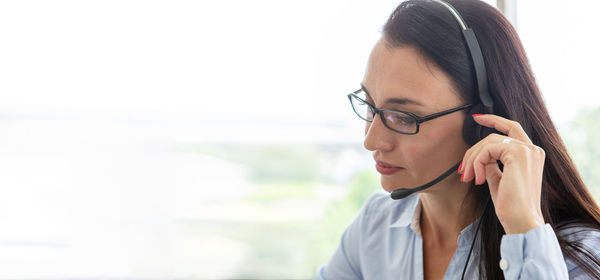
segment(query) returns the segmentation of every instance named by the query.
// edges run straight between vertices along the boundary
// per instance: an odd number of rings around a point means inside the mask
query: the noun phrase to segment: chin
[[[393,191],[397,189],[403,188],[410,189],[415,188],[423,184],[428,183],[426,182],[422,182],[421,184],[417,183],[409,183],[413,181],[412,180],[408,180],[405,176],[397,176],[381,175],[380,183],[383,189],[386,191],[391,193]]]
[[[394,190],[403,187],[401,186],[400,186],[392,180],[386,180],[382,175],[381,181],[381,185],[384,190],[388,192],[392,192]]]

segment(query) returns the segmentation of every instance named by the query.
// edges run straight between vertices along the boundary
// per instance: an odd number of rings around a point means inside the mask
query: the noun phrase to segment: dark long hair
[[[446,0],[456,8],[467,24],[475,33],[481,47],[487,69],[489,89],[493,99],[495,114],[518,122],[533,142],[544,150],[546,155],[543,175],[541,199],[541,209],[545,220],[555,230],[563,255],[570,258],[594,279],[600,279],[600,260],[594,257],[592,248],[584,248],[578,240],[569,239],[559,232],[575,224],[583,224],[592,229],[600,229],[600,210],[578,173],[550,117],[531,69],[524,49],[514,28],[497,9],[483,2],[475,0]],[[389,48],[408,46],[416,47],[424,56],[450,76],[464,101],[478,101],[472,64],[458,24],[448,9],[436,2],[424,0],[410,0],[400,4],[391,15],[384,26],[383,35]],[[503,274],[498,265],[500,258],[500,244],[504,231],[492,207],[492,211],[485,211],[482,217],[482,229],[479,249],[481,275],[485,275],[486,279],[503,279]],[[486,186],[470,192],[483,201],[489,194],[489,190]]]

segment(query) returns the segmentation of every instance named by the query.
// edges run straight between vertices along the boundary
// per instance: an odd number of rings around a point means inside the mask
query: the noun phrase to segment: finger
[[[488,174],[488,168],[495,166],[499,170],[497,161],[493,158],[486,162],[478,161],[479,155],[486,152],[483,147],[478,151],[478,153],[473,155],[472,166],[473,164],[474,184],[477,185],[482,185],[487,180],[489,181],[488,176],[493,175],[498,176],[498,174],[492,173]]]
[[[496,199],[498,191],[503,174],[499,167],[497,163],[492,163],[494,164],[490,164],[486,165],[486,179],[488,183],[488,186],[492,201],[496,204]]]
[[[505,167],[514,163],[525,160],[522,157],[529,153],[532,149],[526,144],[515,139],[509,146],[503,143],[491,143],[482,148],[476,155],[472,155],[472,162],[474,169],[487,171],[487,165],[491,164],[495,165],[498,160],[503,163]],[[478,178],[477,182],[482,183],[482,179]],[[484,174],[485,176],[490,174]]]
[[[488,164],[489,165],[497,165],[496,161],[491,161],[484,164],[475,161],[473,162],[474,180],[474,184],[477,185],[482,185],[486,180],[487,174],[486,174]]]
[[[463,159],[460,173],[462,174],[460,179],[464,182],[471,180],[466,178],[470,178],[471,174],[472,164],[472,159],[473,155],[478,153],[478,151],[482,148],[484,141],[485,143],[485,138],[484,140],[480,141],[467,150],[467,151],[463,157]]]
[[[485,143],[496,143],[501,142],[507,137],[496,133],[492,133],[477,143],[468,150],[465,154],[463,158],[463,164],[459,173],[463,174],[464,178],[470,178],[466,181],[470,180],[471,172],[466,170],[472,170],[470,169],[476,170],[473,167],[473,161],[470,159],[481,150]],[[478,173],[474,175],[480,175],[482,174]],[[474,176],[475,179],[478,176]]]
[[[517,154],[521,155],[526,151],[530,151],[529,145],[518,140],[513,140],[509,146],[499,141],[504,138],[497,134],[490,134],[476,145],[480,146],[472,152],[465,163],[466,166],[461,180],[465,183],[475,178],[475,184],[479,185],[484,183],[486,179],[486,165],[497,165],[497,160],[499,160],[505,164],[506,164],[515,158]],[[518,151],[516,151],[517,149],[523,149]]]
[[[502,173],[497,163],[495,162],[492,164],[487,164],[485,167],[486,180],[488,181],[488,185],[492,188],[496,188],[498,186],[503,174]]]
[[[480,115],[474,115],[473,117],[476,122],[480,125],[493,128],[500,132],[505,134],[512,138],[517,139],[526,143],[531,144],[532,143],[528,136],[518,122],[514,121],[498,116],[490,114],[484,114]]]

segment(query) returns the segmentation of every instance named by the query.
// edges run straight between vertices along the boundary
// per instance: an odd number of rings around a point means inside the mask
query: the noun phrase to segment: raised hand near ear
[[[458,173],[462,173],[461,180],[467,182],[474,180],[475,185],[481,185],[487,180],[497,216],[507,234],[524,233],[545,223],[541,211],[540,201],[543,169],[544,168],[545,152],[539,147],[533,144],[519,123],[498,116],[478,114],[473,116],[474,120],[480,125],[492,128],[508,136],[493,133],[474,145],[465,154]],[[498,167],[497,160],[503,163],[503,171]]]

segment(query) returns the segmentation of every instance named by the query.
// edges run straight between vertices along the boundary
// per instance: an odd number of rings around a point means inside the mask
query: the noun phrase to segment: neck
[[[457,239],[463,229],[476,220],[482,209],[475,196],[475,192],[468,193],[469,188],[473,188],[470,183],[461,183],[458,176],[450,176],[450,177],[424,192],[420,196],[420,200],[422,205],[420,225],[424,241],[436,246],[443,247],[457,247]]]

